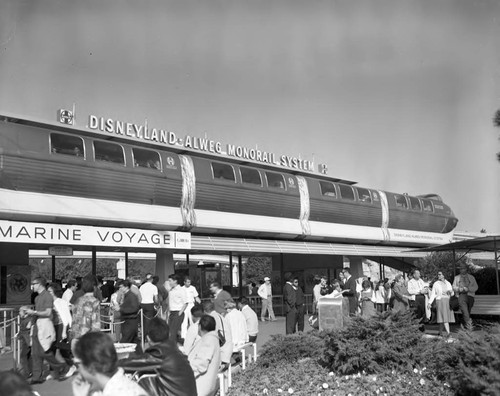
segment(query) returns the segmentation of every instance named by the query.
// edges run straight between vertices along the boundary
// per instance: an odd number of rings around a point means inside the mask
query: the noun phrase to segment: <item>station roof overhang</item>
[[[236,253],[271,254],[283,253],[288,254],[335,255],[373,257],[401,257],[418,258],[426,256],[429,253],[416,251],[412,248],[408,248],[380,245],[346,244],[340,243],[331,243],[304,241],[270,240],[205,236],[198,236],[192,235],[191,240],[191,249],[197,251],[215,251],[219,252],[224,251],[230,251]]]
[[[500,235],[491,235],[488,236],[464,240],[456,242],[435,246],[416,250],[416,252],[425,252],[448,251],[464,251],[468,253],[475,252],[491,252],[496,253],[500,252]]]

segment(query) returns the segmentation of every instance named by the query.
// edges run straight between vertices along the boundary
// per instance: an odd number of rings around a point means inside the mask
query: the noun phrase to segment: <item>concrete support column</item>
[[[361,277],[364,275],[363,272],[363,265],[362,263],[363,257],[359,256],[347,256],[348,259],[350,264],[349,264],[351,276],[352,276],[356,279]]]
[[[162,285],[167,279],[169,275],[175,273],[175,263],[173,257],[173,252],[166,250],[162,251],[158,251],[156,254],[155,274],[159,276],[159,280]]]

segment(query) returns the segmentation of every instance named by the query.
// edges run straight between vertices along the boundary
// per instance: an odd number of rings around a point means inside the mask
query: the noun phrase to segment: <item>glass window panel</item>
[[[161,170],[161,160],[158,152],[143,149],[133,148],[134,167],[143,167],[152,169]]]
[[[213,174],[214,179],[219,179],[224,180],[235,181],[235,177],[234,170],[232,166],[227,164],[226,164],[214,162],[211,163]]]
[[[336,198],[337,196],[335,188],[335,186],[333,183],[329,182],[320,181],[320,187],[322,195]]]
[[[354,200],[354,192],[352,187],[347,185],[341,184],[339,184],[340,194],[341,198],[347,200]]]
[[[70,155],[78,157],[84,157],[84,144],[82,139],[78,137],[62,134],[51,133],[50,138],[51,149],[51,153],[57,154],[61,154]]]
[[[115,163],[120,164],[125,164],[124,157],[123,148],[118,144],[108,142],[98,141],[94,141],[94,145],[95,159],[99,161],[103,161]]]

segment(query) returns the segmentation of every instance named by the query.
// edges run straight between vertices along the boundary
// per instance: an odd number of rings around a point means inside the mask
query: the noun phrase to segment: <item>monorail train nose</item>
[[[454,216],[453,212],[452,212],[450,217],[447,220],[446,225],[444,231],[444,233],[447,233],[453,231],[457,225],[458,221],[458,219]]]

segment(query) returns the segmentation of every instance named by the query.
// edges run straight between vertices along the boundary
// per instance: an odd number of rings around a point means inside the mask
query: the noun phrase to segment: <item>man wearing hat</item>
[[[465,325],[468,330],[472,330],[472,321],[470,317],[470,313],[475,301],[475,294],[478,289],[478,286],[474,276],[468,273],[468,266],[463,262],[460,266],[460,275],[455,276],[452,287],[456,295],[458,295],[459,307],[462,313]]]
[[[261,319],[264,322],[266,319],[266,313],[269,312],[269,321],[274,321],[276,320],[273,309],[272,304],[272,292],[271,279],[268,277],[264,277],[264,283],[258,288],[258,293],[262,300]]]

